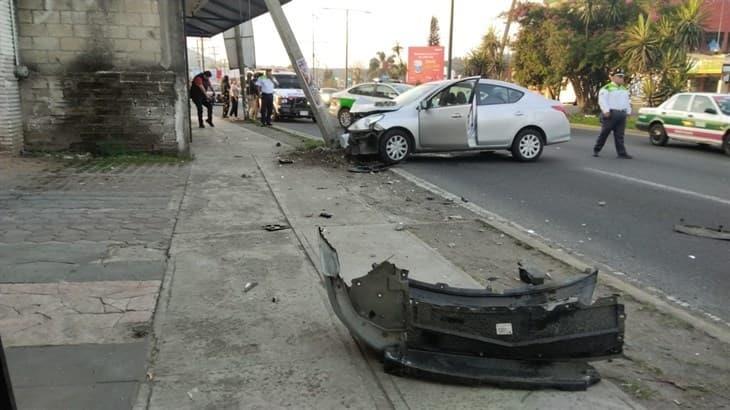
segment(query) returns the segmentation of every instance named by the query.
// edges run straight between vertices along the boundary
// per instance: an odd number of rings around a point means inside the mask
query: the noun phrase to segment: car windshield
[[[431,91],[436,88],[437,84],[433,83],[427,83],[409,89],[398,96],[394,100],[397,104],[402,106],[409,104],[418,99],[419,99]]]
[[[287,89],[302,89],[297,78],[295,75],[278,75],[274,74],[273,77],[276,84],[276,88]]]
[[[722,95],[720,96],[715,96],[714,99],[717,104],[722,112],[722,113],[726,115],[730,115],[730,95]]]

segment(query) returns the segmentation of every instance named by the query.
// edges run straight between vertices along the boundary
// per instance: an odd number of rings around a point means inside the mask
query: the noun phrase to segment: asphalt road
[[[591,154],[596,132],[574,129],[572,142],[546,148],[540,161],[527,164],[514,162],[506,151],[489,154],[426,155],[413,157],[401,166],[417,176],[532,230],[540,235],[610,266],[647,288],[657,288],[685,303],[730,322],[730,242],[690,236],[673,232],[673,225],[684,219],[686,223],[714,227],[722,225],[730,228],[730,159],[717,149],[673,142],[666,147],[653,147],[646,138],[627,136],[627,147],[634,160],[617,159],[610,139],[600,158],[593,158]],[[315,124],[301,121],[277,124],[317,136],[319,132]]]

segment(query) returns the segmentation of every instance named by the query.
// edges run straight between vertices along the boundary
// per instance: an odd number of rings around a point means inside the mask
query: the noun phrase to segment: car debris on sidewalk
[[[354,338],[383,355],[385,371],[394,375],[412,376],[454,383],[478,385],[487,384],[510,388],[537,389],[585,390],[600,380],[600,374],[587,362],[619,356],[623,352],[625,312],[616,295],[592,300],[597,280],[598,271],[555,285],[543,285],[544,275],[520,267],[520,276],[527,285],[495,294],[491,290],[454,288],[444,284],[430,284],[408,278],[409,272],[387,261],[376,263],[368,274],[353,280],[350,287],[340,275],[340,263],[337,251],[328,241],[323,228],[319,228],[321,266],[329,299],[334,312],[350,331]]]

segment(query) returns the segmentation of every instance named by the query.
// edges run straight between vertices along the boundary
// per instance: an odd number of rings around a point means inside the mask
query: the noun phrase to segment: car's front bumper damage
[[[339,139],[340,145],[348,155],[370,155],[378,153],[378,143],[382,131],[374,130],[365,130],[361,131],[348,131],[347,133],[340,135]]]
[[[320,228],[320,252],[326,287],[333,310],[355,338],[382,354],[386,372],[401,375],[410,375],[445,381],[470,384],[489,384],[514,388],[554,388],[566,390],[583,390],[600,380],[600,376],[588,362],[622,354],[625,314],[615,295],[591,302],[597,279],[597,272],[555,286],[531,285],[497,294],[488,290],[452,288],[444,284],[428,284],[407,278],[409,273],[386,261],[375,265],[367,275],[353,280],[350,287],[340,275],[340,266],[337,253]]]

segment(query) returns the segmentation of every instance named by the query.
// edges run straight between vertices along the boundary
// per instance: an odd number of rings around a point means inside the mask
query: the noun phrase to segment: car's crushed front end
[[[451,382],[471,384],[489,384],[513,388],[555,388],[565,390],[583,390],[599,381],[601,376],[587,362],[621,355],[623,347],[625,312],[616,295],[592,301],[597,272],[554,286],[543,285],[541,276],[520,268],[520,275],[529,285],[497,294],[488,290],[453,288],[445,284],[428,284],[408,278],[408,272],[386,261],[378,264],[365,276],[354,279],[350,287],[341,276],[338,254],[320,227],[320,253],[326,288],[333,310],[357,340],[382,353],[386,372]]]
[[[378,153],[378,145],[381,134],[386,130],[380,123],[384,118],[387,113],[396,111],[400,108],[392,101],[388,101],[365,105],[355,105],[351,113],[354,123],[346,129],[346,133],[340,135],[339,140],[340,146],[350,155],[369,155]]]

